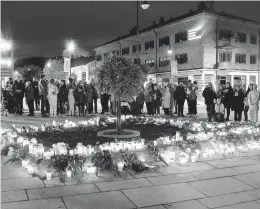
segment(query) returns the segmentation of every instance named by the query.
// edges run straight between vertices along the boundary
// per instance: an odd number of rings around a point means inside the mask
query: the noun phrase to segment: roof
[[[163,26],[183,20],[187,18],[195,16],[199,14],[206,13],[218,16],[234,19],[241,21],[252,22],[250,23],[259,24],[260,26],[260,22],[253,20],[240,17],[225,13],[226,12],[216,12],[205,9],[203,10],[199,10],[191,11],[183,15],[173,18],[172,17],[162,23],[158,23],[151,26],[143,29],[139,31],[139,34],[158,28]],[[133,36],[137,34],[133,34],[129,33],[129,34],[124,35],[116,38],[99,46],[95,47],[97,48],[111,43],[125,39]]]

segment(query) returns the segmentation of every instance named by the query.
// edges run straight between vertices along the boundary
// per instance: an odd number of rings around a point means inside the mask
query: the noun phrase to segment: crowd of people
[[[34,116],[34,110],[41,110],[42,117],[56,117],[57,115],[82,116],[93,113],[97,113],[97,101],[99,96],[102,108],[102,114],[109,112],[116,113],[116,103],[114,98],[107,94],[99,95],[93,83],[88,84],[82,81],[77,82],[70,78],[67,84],[65,80],[56,81],[52,78],[49,82],[43,74],[40,80],[27,81],[25,84],[19,76],[14,82],[11,77],[6,85],[6,89],[2,89],[2,97],[6,104],[7,109],[9,113],[14,113],[19,115],[23,115],[23,100],[25,96],[29,111],[29,116]],[[162,87],[154,83],[150,80],[140,92],[130,100],[122,102],[122,114],[143,114],[144,105],[145,103],[148,115],[160,115],[161,108],[167,116],[176,114],[180,117],[185,117],[183,112],[185,101],[187,101],[188,111],[187,115],[191,117],[196,117],[197,113],[197,101],[199,97],[199,89],[196,81],[192,82],[189,79],[187,83],[180,82],[176,85],[167,84]],[[229,121],[230,117],[230,112],[234,110],[234,121],[242,121],[242,114],[244,111],[244,121],[258,122],[259,101],[260,97],[256,84],[250,84],[246,91],[242,85],[235,85],[233,89],[228,81],[225,86],[220,84],[216,92],[210,82],[203,91],[202,96],[205,101],[208,117],[208,121],[212,121],[220,122]]]
[[[235,85],[233,89],[228,81],[225,86],[220,84],[217,91],[214,90],[212,85],[210,82],[204,90],[202,95],[203,95],[207,109],[208,116],[208,120],[211,121],[213,119],[218,122],[230,121],[230,115],[231,111],[234,111],[234,121],[242,121],[242,113],[244,113],[244,121],[258,122],[258,117],[260,94],[257,89],[257,85],[250,83],[247,90],[241,85]],[[247,116],[249,111],[249,117]]]

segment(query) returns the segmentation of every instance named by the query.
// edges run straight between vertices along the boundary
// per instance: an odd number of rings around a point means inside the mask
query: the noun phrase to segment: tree
[[[120,120],[121,116],[121,100],[125,100],[127,101],[137,95],[142,89],[145,82],[147,78],[147,69],[145,66],[134,64],[130,60],[123,56],[119,56],[113,55],[115,56],[109,57],[105,60],[103,65],[95,71],[95,76],[97,88],[101,94],[106,93],[110,95],[116,99],[117,106],[116,110],[117,114],[117,134],[119,134],[121,128],[121,124]]]
[[[26,65],[23,67],[19,67],[14,70],[18,72],[18,74],[15,74],[15,79],[16,79],[18,75],[22,76],[23,80],[26,81],[30,81],[28,80],[32,81],[33,79],[34,78],[38,80],[40,79],[40,77],[42,70],[39,66],[33,65]]]
[[[50,60],[47,62],[51,64],[50,65],[48,68],[47,64],[43,70],[43,74],[44,74],[46,79],[48,80],[52,79],[59,80],[68,80],[69,77],[72,77],[75,80],[77,80],[77,75],[73,73],[72,72],[71,76],[70,76],[68,72],[64,72],[64,64],[62,59],[53,59],[55,60]]]

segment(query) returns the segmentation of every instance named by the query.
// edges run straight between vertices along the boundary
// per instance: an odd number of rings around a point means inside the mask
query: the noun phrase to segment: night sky
[[[71,39],[76,40],[78,47],[77,54],[87,56],[93,53],[92,49],[97,46],[106,42],[118,36],[127,34],[130,29],[136,25],[136,1],[128,2],[100,2],[96,1],[76,2],[41,2],[37,1],[33,2],[25,2],[1,1],[1,30],[4,37],[8,34],[8,24],[10,18],[11,22],[11,29],[12,37],[15,43],[15,57],[19,57],[57,56],[61,55],[67,40]],[[161,2],[150,1],[150,9],[140,11],[140,27],[143,28],[152,24],[151,21],[158,21],[161,16],[167,19],[187,13],[189,9],[196,10],[197,2],[183,2],[171,1]],[[255,20],[260,22],[260,2],[227,2],[225,1],[221,2],[217,1],[215,4],[216,11],[225,11],[227,13]]]

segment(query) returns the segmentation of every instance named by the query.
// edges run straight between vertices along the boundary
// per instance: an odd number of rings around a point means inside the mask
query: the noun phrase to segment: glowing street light
[[[1,51],[10,51],[12,48],[12,42],[11,41],[7,41],[3,39],[1,41],[0,47]]]
[[[51,66],[51,64],[49,60],[47,63],[47,67],[50,68]]]
[[[173,49],[169,49],[168,52],[169,55],[171,55],[173,51],[171,50]]]
[[[13,62],[12,63],[12,59],[3,59],[2,57],[1,61],[1,65],[6,65],[7,67],[11,67]]]
[[[67,48],[69,52],[73,52],[75,49],[75,43],[72,41],[71,40],[68,44]]]
[[[147,9],[149,8],[150,4],[149,5],[147,1],[144,1],[141,5],[142,9],[146,10]]]

